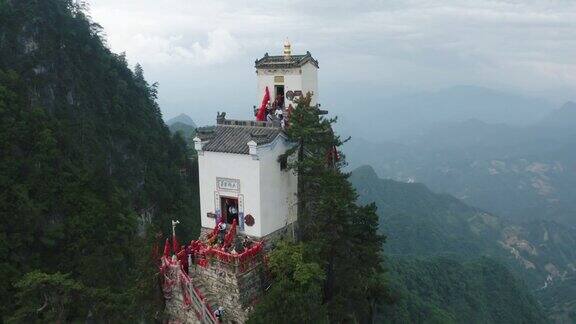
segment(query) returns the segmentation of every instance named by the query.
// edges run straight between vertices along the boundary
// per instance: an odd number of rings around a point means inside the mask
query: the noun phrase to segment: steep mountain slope
[[[489,256],[506,265],[518,278],[522,279],[529,288],[547,308],[549,315],[565,316],[575,309],[570,306],[576,299],[565,292],[571,291],[576,273],[576,254],[572,248],[576,235],[576,231],[556,223],[540,221],[521,225],[512,225],[496,216],[466,205],[453,197],[433,193],[422,184],[410,183],[400,183],[395,181],[379,179],[372,167],[364,166],[354,171],[349,178],[358,191],[360,202],[365,203],[375,202],[380,216],[380,228],[388,238],[384,248],[386,254],[396,257],[426,257],[442,255],[461,261],[473,260],[481,256]],[[554,308],[563,308],[560,314],[556,314]]]
[[[426,259],[412,259],[395,257],[388,260],[390,281],[393,290],[397,292],[399,298],[396,304],[383,306],[379,320],[382,323],[545,323],[546,319],[540,307],[524,286],[502,265],[489,258],[482,258],[472,261],[460,262],[444,257],[437,257]]]
[[[385,248],[387,253],[393,255],[402,255],[413,254],[419,256],[426,256],[442,254],[452,254],[469,257],[475,257],[497,253],[501,255],[505,254],[498,246],[497,241],[504,226],[499,218],[466,205],[452,196],[435,194],[422,184],[408,184],[379,178],[371,167],[365,165],[355,170],[349,179],[358,191],[359,201],[364,204],[375,202],[380,216],[380,230],[384,232],[388,238]]]
[[[154,315],[158,301],[153,281],[155,265],[149,257],[155,237],[146,233],[168,232],[170,219],[180,219],[187,231],[197,230],[197,211],[191,190],[181,170],[190,170],[185,142],[178,136],[172,137],[162,119],[156,100],[156,88],[145,81],[141,68],[129,69],[123,56],[111,53],[102,43],[100,27],[88,19],[75,0],[30,0],[14,1],[0,0],[0,153],[0,275],[0,321],[34,322],[40,317],[45,322],[69,322],[89,320],[88,315],[96,322],[139,321]]]

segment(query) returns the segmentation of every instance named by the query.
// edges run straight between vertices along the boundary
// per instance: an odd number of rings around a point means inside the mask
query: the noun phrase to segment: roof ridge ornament
[[[223,124],[226,119],[226,112],[221,112],[223,113],[217,112],[217,124]]]
[[[286,39],[284,43],[284,48],[283,52],[285,59],[289,59],[291,55],[291,45],[287,36]]]
[[[268,136],[268,134],[258,133],[256,133],[253,131],[250,132],[251,138],[255,139],[253,138],[267,138]]]

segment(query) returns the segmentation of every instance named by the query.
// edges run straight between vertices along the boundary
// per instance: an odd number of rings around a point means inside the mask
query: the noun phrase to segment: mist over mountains
[[[552,111],[534,123],[525,126],[487,123],[477,119],[455,122],[436,123],[421,135],[408,136],[392,141],[354,139],[344,148],[351,167],[366,163],[372,165],[380,176],[406,182],[423,182],[434,191],[449,193],[469,204],[494,212],[508,219],[521,222],[541,219],[552,220],[572,225],[576,224],[576,192],[572,189],[576,183],[576,112],[574,103],[567,103],[560,108]]]
[[[396,289],[408,298],[388,311],[396,316],[406,314],[404,318],[392,318],[389,322],[418,322],[414,315],[427,318],[439,316],[441,322],[461,322],[460,314],[472,314],[469,318],[485,318],[489,322],[499,322],[491,317],[492,312],[476,313],[469,309],[491,309],[494,305],[481,302],[473,306],[452,303],[448,297],[454,294],[467,295],[466,288],[428,286],[425,290],[417,288],[419,284],[449,280],[433,270],[439,268],[455,273],[471,272],[474,267],[483,267],[488,272],[499,272],[498,278],[509,276],[508,271],[521,280],[552,322],[570,323],[576,320],[576,226],[576,184],[576,104],[570,101],[556,108],[541,100],[522,100],[513,96],[492,96],[490,91],[476,91],[488,95],[445,105],[433,95],[424,103],[420,97],[404,100],[415,105],[403,111],[405,123],[395,124],[396,114],[385,120],[386,110],[365,119],[364,124],[374,126],[359,128],[366,137],[353,136],[343,149],[352,172],[351,180],[357,189],[362,203],[376,202],[380,218],[380,230],[388,236],[384,249],[390,257],[391,275],[398,283]],[[488,277],[486,285],[515,296],[524,296],[523,285],[503,287]],[[486,269],[492,263],[477,259],[482,256],[505,265],[507,270]],[[526,313],[521,309],[533,307],[529,299],[515,308],[501,314]],[[465,287],[475,286],[478,282],[466,282]],[[509,299],[502,304],[514,305]]]
[[[356,138],[364,138],[376,141],[401,139],[407,136],[421,135],[434,124],[452,122],[461,122],[471,119],[477,119],[487,123],[503,123],[511,125],[528,125],[538,121],[555,109],[556,105],[545,100],[477,86],[456,86],[433,92],[412,92],[390,96],[376,88],[372,90],[370,97],[344,96],[334,93],[339,98],[338,102],[328,103],[327,108],[341,119],[343,132]],[[331,97],[330,91],[328,94],[322,93],[322,98]],[[349,90],[345,93],[351,93],[355,90]]]

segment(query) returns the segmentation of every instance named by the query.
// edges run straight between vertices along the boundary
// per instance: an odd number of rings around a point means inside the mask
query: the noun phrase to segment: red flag
[[[164,251],[164,255],[165,257],[169,257],[170,255],[170,245],[168,237],[165,242]]]
[[[256,116],[256,120],[259,121],[265,121],[266,115],[266,107],[268,103],[270,100],[270,95],[268,87],[266,85],[265,92],[263,99]]]

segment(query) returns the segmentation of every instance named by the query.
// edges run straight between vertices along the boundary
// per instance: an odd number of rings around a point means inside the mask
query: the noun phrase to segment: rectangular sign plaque
[[[216,178],[217,185],[217,189],[222,190],[238,192],[240,191],[240,182],[238,179],[220,178]]]

